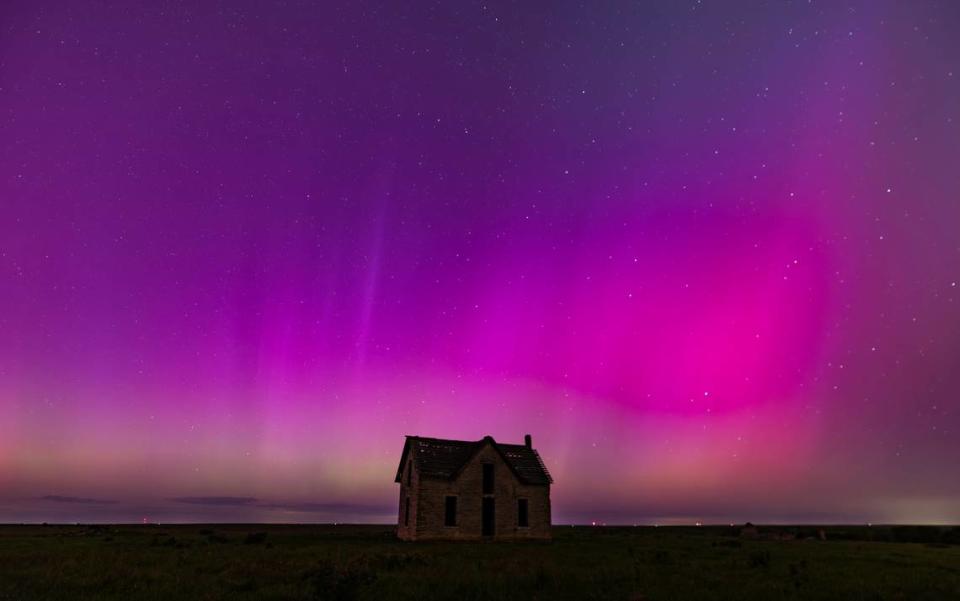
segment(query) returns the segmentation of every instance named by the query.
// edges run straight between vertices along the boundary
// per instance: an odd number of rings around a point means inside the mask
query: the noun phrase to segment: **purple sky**
[[[553,501],[556,522],[820,521],[960,522],[960,36],[960,6],[951,1],[710,1],[583,4],[547,2],[44,2],[12,0],[0,4],[0,521],[391,521],[396,516],[395,469],[405,434],[518,442],[529,432],[555,478]]]

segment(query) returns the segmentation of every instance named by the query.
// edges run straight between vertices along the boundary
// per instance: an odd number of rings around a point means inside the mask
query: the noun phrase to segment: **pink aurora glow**
[[[529,431],[554,475],[557,521],[958,521],[960,477],[945,467],[960,455],[956,223],[960,223],[956,108],[960,103],[956,7],[935,1],[905,9],[881,0],[857,5],[677,8],[673,3],[593,13],[562,6],[554,16],[494,5],[499,21],[454,7],[398,6],[368,12],[362,2],[322,11],[292,2],[266,18],[254,2],[236,2],[228,14],[188,6],[162,12],[149,3],[86,6],[70,2],[49,13],[17,1],[4,6],[0,77],[3,149],[0,183],[0,522],[142,519],[310,521],[393,520],[395,463],[405,434],[518,441]]]

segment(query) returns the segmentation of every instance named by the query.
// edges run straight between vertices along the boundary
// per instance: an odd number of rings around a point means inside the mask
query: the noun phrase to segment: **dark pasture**
[[[735,527],[555,527],[551,543],[404,543],[394,539],[392,528],[381,526],[314,526],[244,525],[52,526],[0,526],[0,600],[83,599],[152,600],[199,599],[350,600],[508,599],[717,600],[919,600],[960,599],[960,528],[908,527],[827,527],[825,540],[818,539],[816,528],[760,528],[757,538],[742,538]]]

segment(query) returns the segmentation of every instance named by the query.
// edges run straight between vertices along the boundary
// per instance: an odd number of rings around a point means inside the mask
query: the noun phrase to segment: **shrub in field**
[[[367,561],[370,567],[377,571],[392,571],[404,569],[410,566],[422,566],[428,563],[425,557],[419,554],[406,554],[384,553],[371,556]]]
[[[311,598],[326,601],[353,601],[358,598],[360,587],[374,583],[376,575],[366,563],[356,562],[344,568],[340,567],[329,561],[322,561],[313,569],[307,572],[304,576],[309,580]]]
[[[182,548],[186,546],[185,544],[179,541],[176,537],[172,536],[166,536],[166,538],[162,538],[156,535],[150,543],[155,546],[160,546],[176,548]]]
[[[769,551],[764,549],[765,550],[755,550],[750,553],[748,557],[749,566],[756,568],[766,568],[770,565],[771,556]]]
[[[943,542],[948,544],[955,545],[960,545],[960,527],[954,527],[947,529],[944,533],[943,538]]]
[[[661,549],[654,551],[652,557],[652,563],[660,565],[668,565],[673,563],[673,559],[669,552]]]
[[[208,543],[214,543],[219,544],[226,543],[230,540],[225,536],[220,534],[213,531],[208,531],[207,538]]]
[[[248,533],[244,541],[245,544],[261,544],[266,540],[267,534],[266,532],[251,532],[253,533]]]
[[[547,570],[543,564],[538,564],[534,574],[534,589],[539,592],[545,590],[553,581],[552,573]]]
[[[733,540],[723,539],[725,540],[720,540],[713,543],[714,546],[721,547],[739,548],[743,546],[740,540]]]
[[[807,570],[808,564],[805,558],[795,563],[791,562],[788,567],[791,581],[796,589],[800,589],[808,580]]]

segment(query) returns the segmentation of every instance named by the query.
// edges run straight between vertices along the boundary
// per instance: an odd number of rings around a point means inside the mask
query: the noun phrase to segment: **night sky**
[[[944,1],[558,2],[45,2],[9,0],[0,4],[0,521],[395,521],[398,490],[393,480],[405,434],[519,443],[528,432],[553,475],[554,522],[675,523],[745,521],[958,523],[960,508],[960,4]]]

